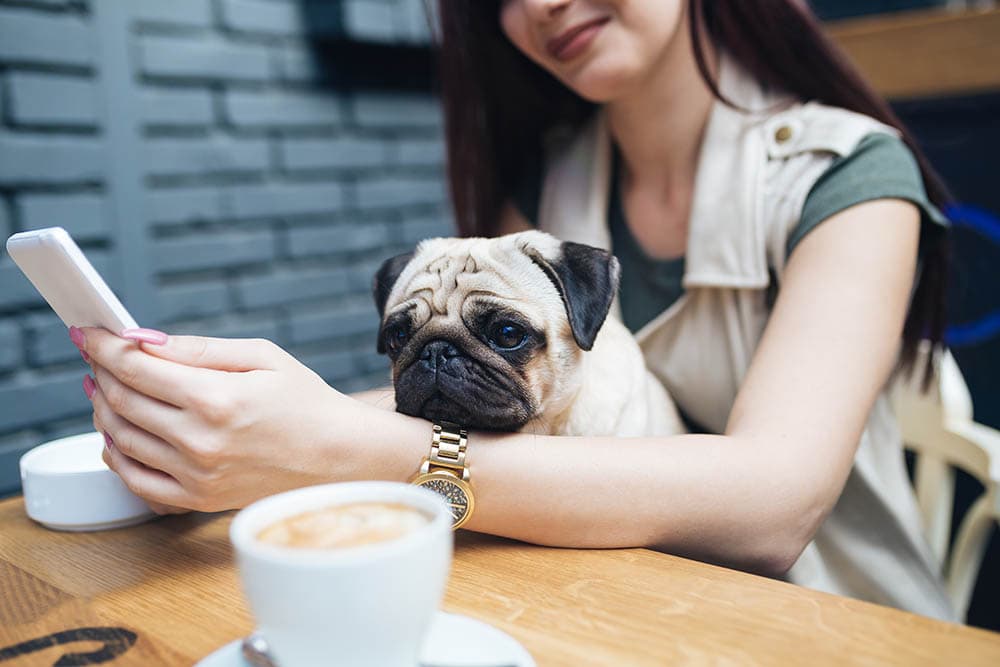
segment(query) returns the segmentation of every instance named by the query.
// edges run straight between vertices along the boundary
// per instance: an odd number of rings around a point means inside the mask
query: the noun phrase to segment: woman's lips
[[[546,46],[548,52],[552,57],[561,62],[569,61],[577,56],[585,50],[608,21],[608,18],[598,18],[571,28],[549,41]]]

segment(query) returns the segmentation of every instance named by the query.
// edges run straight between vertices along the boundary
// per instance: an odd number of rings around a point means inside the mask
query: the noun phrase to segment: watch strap
[[[469,472],[466,462],[467,438],[467,431],[456,424],[442,421],[433,423],[433,430],[432,443],[429,455],[422,466],[422,473],[433,472],[437,469],[444,469],[465,481],[469,481]]]

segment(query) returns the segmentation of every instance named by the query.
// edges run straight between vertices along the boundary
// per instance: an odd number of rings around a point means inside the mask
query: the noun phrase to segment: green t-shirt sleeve
[[[924,230],[946,227],[948,223],[944,215],[929,201],[916,159],[902,140],[889,134],[876,133],[864,137],[852,154],[836,159],[817,181],[807,196],[799,223],[789,234],[786,250],[788,256],[807,234],[835,214],[857,204],[878,199],[900,199],[912,202],[920,209]]]

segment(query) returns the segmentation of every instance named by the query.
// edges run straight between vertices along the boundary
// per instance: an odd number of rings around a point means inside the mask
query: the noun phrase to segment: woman
[[[944,193],[884,103],[845,65],[798,0],[513,0],[495,1],[441,0],[444,78],[452,192],[461,233],[496,235],[534,225],[570,240],[613,247],[622,262],[621,315],[638,335],[648,362],[693,424],[707,432],[660,439],[565,438],[473,432],[468,449],[477,506],[467,528],[548,545],[591,547],[649,546],[948,619],[955,619],[926,547],[903,465],[900,438],[882,390],[898,361],[911,368],[920,335],[940,342],[944,237],[934,205]],[[264,495],[311,483],[356,479],[410,479],[427,453],[430,424],[341,395],[271,343],[141,334],[142,349],[98,329],[74,333],[95,368],[96,385],[88,382],[97,428],[110,436],[106,459],[132,489],[165,512],[181,508],[212,510],[239,507]]]

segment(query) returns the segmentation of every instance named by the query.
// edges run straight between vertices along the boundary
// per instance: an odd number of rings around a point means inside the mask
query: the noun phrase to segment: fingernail
[[[103,433],[104,438],[106,445],[106,447],[109,451],[114,445],[113,439],[107,434],[107,433]]]
[[[89,363],[90,359],[88,354],[84,350],[83,348],[86,342],[84,333],[78,328],[72,325],[69,329],[69,335],[72,342],[80,352],[82,357],[85,362]]]
[[[97,387],[95,382],[90,375],[85,375],[83,382],[83,388],[86,395],[88,399],[92,399]]]
[[[160,331],[144,328],[124,329],[120,334],[120,337],[130,340],[158,345],[166,344],[168,340],[168,335]]]

